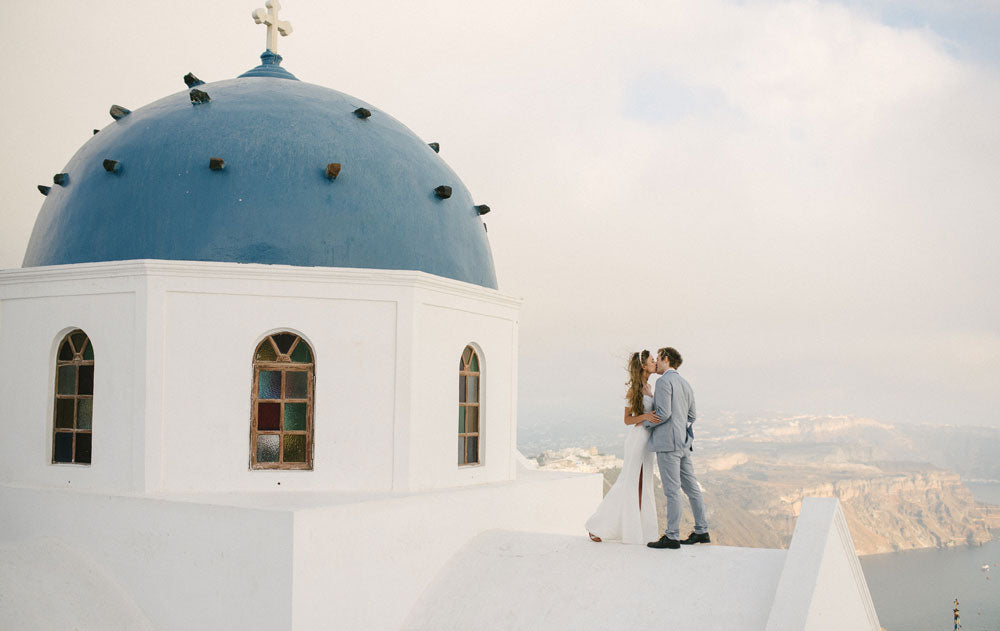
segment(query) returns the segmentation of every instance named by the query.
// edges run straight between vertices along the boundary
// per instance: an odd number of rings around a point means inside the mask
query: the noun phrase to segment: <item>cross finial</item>
[[[252,16],[256,24],[264,23],[267,27],[267,49],[273,53],[277,54],[277,37],[279,33],[283,36],[289,35],[293,30],[292,26],[289,21],[278,20],[278,12],[281,7],[279,0],[266,0],[265,5],[266,9],[260,8],[256,9],[252,12]]]

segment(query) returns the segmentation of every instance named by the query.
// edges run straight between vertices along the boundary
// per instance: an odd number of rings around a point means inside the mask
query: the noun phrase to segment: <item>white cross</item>
[[[292,25],[287,21],[278,20],[278,12],[281,8],[279,0],[267,0],[265,3],[266,10],[262,8],[258,8],[252,12],[252,16],[256,24],[266,24],[267,28],[267,49],[273,53],[277,54],[277,35],[288,36],[293,30]]]

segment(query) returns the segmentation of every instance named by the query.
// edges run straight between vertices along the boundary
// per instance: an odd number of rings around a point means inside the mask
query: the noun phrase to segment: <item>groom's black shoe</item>
[[[683,545],[690,545],[698,543],[711,543],[710,534],[707,532],[699,534],[699,533],[692,532],[687,539],[678,542]]]
[[[665,548],[672,549],[678,549],[681,542],[663,535],[659,540],[647,543],[647,546],[651,548],[661,549]]]

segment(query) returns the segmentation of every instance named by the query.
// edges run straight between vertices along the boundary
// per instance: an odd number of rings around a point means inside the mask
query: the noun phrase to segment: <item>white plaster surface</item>
[[[0,356],[0,392],[5,438],[0,444],[0,482],[27,482],[39,484],[125,491],[131,489],[136,475],[133,449],[143,430],[143,423],[135,416],[137,381],[135,366],[137,342],[142,327],[135,315],[136,295],[142,290],[133,279],[94,279],[83,287],[71,281],[56,282],[45,295],[33,295],[22,286],[7,286],[0,289],[0,347],[6,350]],[[88,332],[97,358],[94,379],[94,397],[95,437],[92,466],[51,465],[56,348],[64,336],[75,327]]]
[[[775,602],[767,622],[767,631],[839,631],[844,629],[878,631],[880,625],[839,501],[834,498],[805,498],[775,596]]]
[[[112,578],[157,629],[290,629],[291,618],[292,545],[290,513],[204,504],[199,505],[133,496],[104,494],[73,489],[47,489],[0,486],[0,541],[7,552],[40,538],[60,541]],[[44,625],[0,629],[71,629],[75,626]],[[62,570],[51,566],[53,583],[62,583]],[[104,589],[94,589],[89,598],[99,600],[107,594]],[[113,599],[103,604],[110,609],[120,606],[121,599]],[[126,626],[108,626],[103,629],[130,629]],[[77,602],[86,603],[88,598],[82,593]],[[87,607],[73,607],[73,611],[87,612]],[[42,594],[41,603],[55,596]],[[2,582],[0,590],[7,591],[8,583]],[[126,610],[115,613],[125,617]],[[28,571],[19,564],[19,572]]]
[[[633,629],[793,631],[879,630],[879,623],[837,499],[826,498],[805,500],[789,551],[698,545],[667,551],[610,542],[596,544],[583,537],[495,531],[485,533],[468,543],[445,567],[411,612],[402,628],[408,631],[460,629]]]
[[[602,495],[601,476],[534,472],[513,482],[478,485],[458,489],[412,494],[404,498],[331,508],[318,508],[296,514],[296,533],[294,630],[303,631],[324,628],[333,619],[346,629],[397,629],[420,596],[454,554],[473,537],[493,528],[584,536],[582,524]]]
[[[198,493],[115,496],[78,490],[0,486],[0,544],[20,545],[37,537],[55,538],[89,558],[116,580],[159,630],[229,629],[264,630],[288,629],[305,630],[331,628],[397,629],[417,599],[448,561],[468,540],[492,528],[583,535],[582,524],[601,496],[601,476],[537,471],[522,473],[518,480],[415,493],[254,492]]]
[[[412,386],[415,391],[410,403],[411,427],[408,473],[414,489],[500,481],[515,476],[513,453],[516,448],[516,424],[501,421],[516,417],[516,388],[498,388],[497,384],[516,383],[516,329],[508,320],[474,312],[483,310],[469,300],[440,300],[441,296],[420,291],[416,296],[416,329],[422,333],[414,339],[414,356],[420,361],[413,371]],[[480,399],[480,465],[455,467],[457,459],[457,408],[454,402],[457,392],[456,374],[459,355],[435,351],[441,348],[453,348],[455,338],[470,341],[479,353],[482,389]],[[450,399],[431,395],[438,392],[455,393]],[[441,419],[435,423],[417,422],[416,419]],[[507,348],[515,348],[515,354],[496,351]]]
[[[0,544],[0,630],[73,629],[80,631],[106,631],[110,630],[153,631],[154,627],[127,593],[115,579],[91,560],[57,539],[36,538],[12,543]]]
[[[608,542],[596,544],[585,537],[492,531],[475,539],[450,561],[439,579],[427,590],[402,628],[411,631],[461,629],[568,629],[689,630],[694,631],[764,629],[786,551],[699,545],[675,550],[654,550],[646,547]]]

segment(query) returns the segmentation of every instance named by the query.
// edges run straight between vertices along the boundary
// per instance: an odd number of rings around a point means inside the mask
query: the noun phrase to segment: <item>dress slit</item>
[[[642,507],[642,495],[643,481],[643,463],[640,466],[640,471],[638,483],[638,500],[640,512]]]

